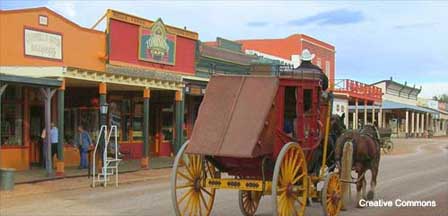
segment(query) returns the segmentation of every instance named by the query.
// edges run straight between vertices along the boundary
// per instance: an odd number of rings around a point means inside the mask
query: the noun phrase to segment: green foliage
[[[443,95],[435,96],[434,95],[433,99],[438,101],[441,102],[448,103],[448,94],[441,94]]]

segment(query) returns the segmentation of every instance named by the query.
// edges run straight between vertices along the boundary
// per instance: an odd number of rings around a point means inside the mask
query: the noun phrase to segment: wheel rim
[[[177,216],[192,215],[210,215],[214,200],[215,194],[215,189],[211,189],[203,187],[205,179],[209,176],[213,176],[215,172],[215,168],[200,155],[196,155],[184,154],[188,141],[181,148],[176,156],[173,167],[171,178],[171,183],[172,201],[175,212]]]
[[[326,178],[325,183],[322,192],[322,203],[325,215],[328,216],[335,216],[339,213],[342,206],[342,196],[341,183],[337,174],[336,173],[332,173]]]
[[[304,215],[306,205],[307,197],[308,183],[306,161],[302,150],[297,143],[289,143],[283,147],[277,159],[275,166],[273,180],[272,184],[273,212],[274,215],[287,216],[295,215],[300,216]]]
[[[239,194],[239,204],[241,212],[246,216],[251,216],[255,215],[257,209],[262,195],[261,192],[257,191],[241,191],[240,189]]]

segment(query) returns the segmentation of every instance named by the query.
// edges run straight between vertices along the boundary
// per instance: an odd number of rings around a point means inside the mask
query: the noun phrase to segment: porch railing
[[[336,92],[347,93],[349,96],[357,98],[362,100],[381,101],[383,93],[382,94],[382,89],[376,86],[363,83],[358,81],[347,79],[336,79],[335,82],[334,87],[334,91]]]

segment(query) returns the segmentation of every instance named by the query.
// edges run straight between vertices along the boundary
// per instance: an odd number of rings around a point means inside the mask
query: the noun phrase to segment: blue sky
[[[336,79],[349,78],[369,83],[390,78],[402,82],[407,81],[410,85],[423,86],[422,96],[431,96],[435,94],[448,93],[448,2],[366,1],[362,2],[348,1],[320,1],[316,2],[284,1],[222,1],[94,1],[22,1],[0,0],[0,9],[7,9],[46,6],[85,27],[90,27],[103,15],[107,8],[111,8],[150,19],[162,18],[165,23],[197,31],[202,41],[214,40],[218,36],[230,39],[259,38],[283,38],[295,33],[304,33],[330,43],[336,47]]]

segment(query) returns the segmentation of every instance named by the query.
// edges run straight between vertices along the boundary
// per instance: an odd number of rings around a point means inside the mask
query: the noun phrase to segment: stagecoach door
[[[319,118],[320,120],[319,101],[319,88],[314,86],[306,87],[299,85],[290,85],[286,86],[280,86],[276,101],[282,106],[277,107],[278,111],[279,126],[285,134],[295,139],[303,142],[302,147],[314,147],[319,141],[320,131]],[[277,152],[278,148],[274,150]]]

